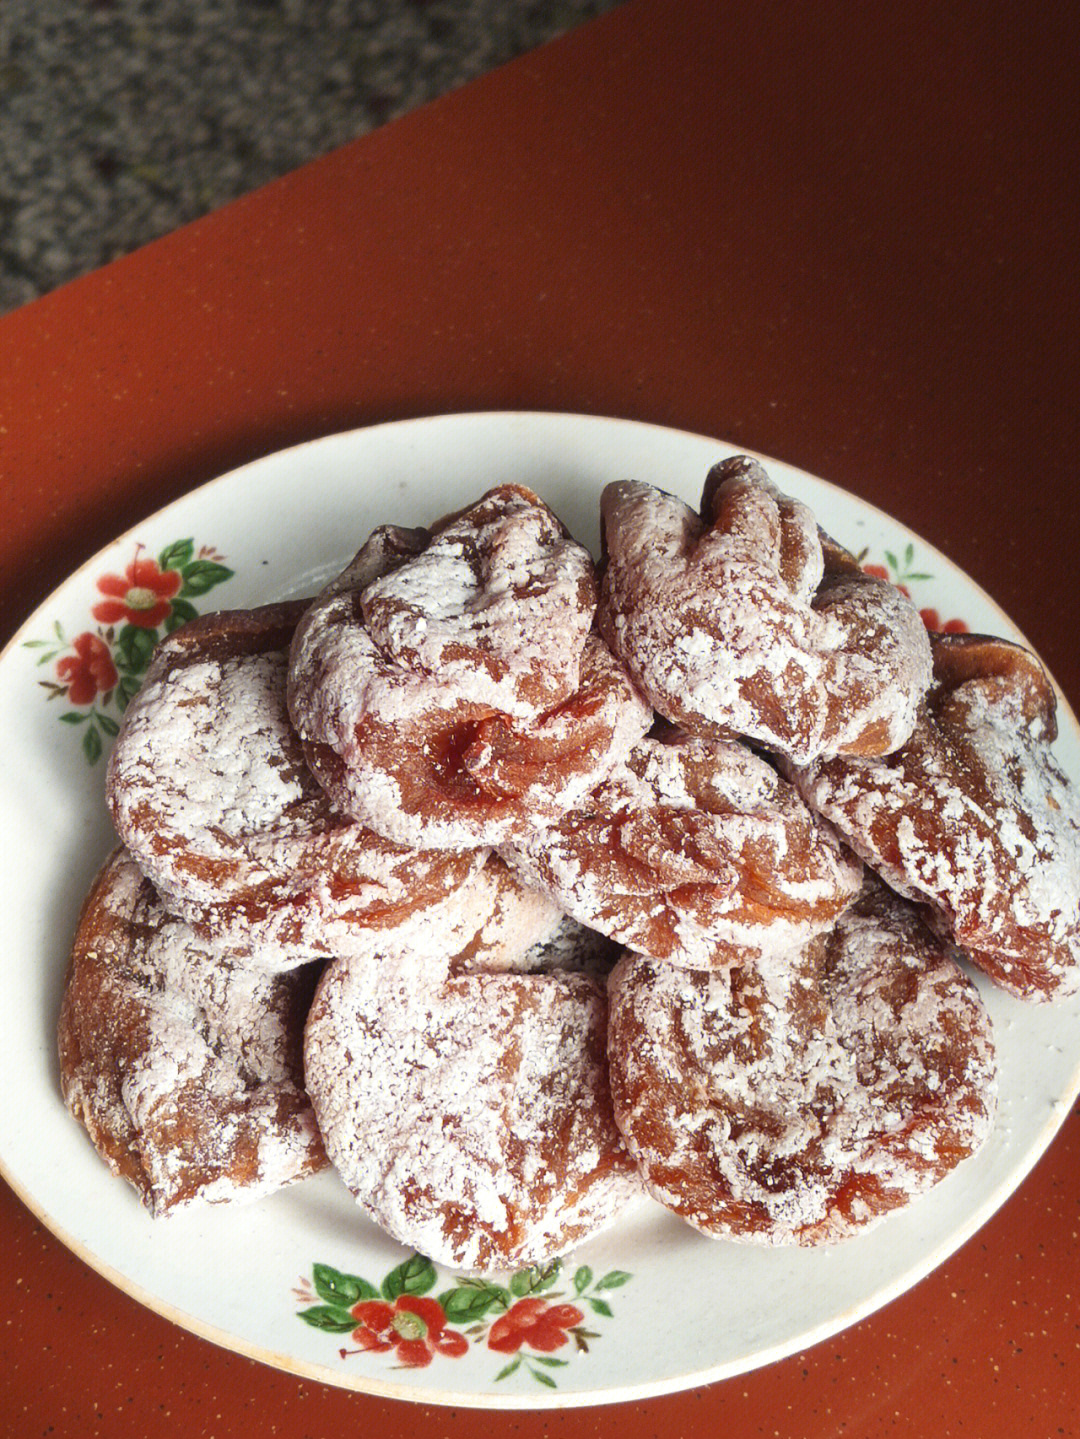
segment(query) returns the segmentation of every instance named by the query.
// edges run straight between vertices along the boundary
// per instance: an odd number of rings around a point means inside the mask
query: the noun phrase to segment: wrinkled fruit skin
[[[565,812],[619,760],[651,723],[651,710],[592,629],[597,593],[593,561],[531,491],[503,485],[436,532],[397,532],[393,544],[377,531],[351,567],[317,599],[298,628],[290,660],[289,707],[310,767],[336,805],[392,841],[419,847],[450,848],[499,844],[538,821]]]
[[[505,858],[524,880],[547,893],[576,920],[630,947],[672,964],[699,969],[723,968],[742,959],[789,949],[829,925],[860,888],[862,868],[769,765],[740,743],[692,738],[673,731],[642,739],[627,759],[566,818],[502,850]]]
[[[935,922],[994,982],[1021,999],[1048,1000],[1074,992],[1080,981],[1080,801],[1049,750],[1056,733],[1056,702],[1052,686],[1037,660],[1020,646],[975,634],[933,635],[935,679],[912,736],[898,753],[878,759],[836,757],[790,771],[802,795],[895,890],[930,904]]]
[[[873,880],[830,931],[781,964],[744,965],[722,974],[681,971],[635,954],[623,957],[610,978],[609,1054],[616,1119],[654,1197],[710,1236],[767,1244],[816,1244],[835,1241],[857,1232],[930,1187],[982,1144],[994,1120],[995,1066],[989,1018],[975,988],[910,906]]]
[[[801,764],[826,753],[885,753],[899,746],[911,731],[917,706],[931,679],[927,633],[911,601],[894,587],[864,572],[847,552],[819,532],[809,508],[777,491],[758,463],[744,456],[721,462],[707,476],[700,514],[670,495],[633,481],[608,486],[601,499],[605,558],[598,622],[602,635],[657,711],[689,732],[706,737],[741,735]]]

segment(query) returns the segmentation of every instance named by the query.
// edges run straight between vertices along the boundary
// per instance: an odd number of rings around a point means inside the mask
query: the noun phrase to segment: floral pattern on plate
[[[632,1276],[624,1270],[610,1270],[598,1278],[588,1265],[579,1265],[570,1277],[569,1289],[556,1287],[564,1277],[562,1260],[518,1270],[503,1284],[490,1279],[454,1275],[452,1284],[433,1298],[430,1293],[439,1286],[439,1272],[431,1261],[416,1253],[389,1273],[378,1287],[360,1277],[323,1264],[314,1264],[311,1279],[303,1278],[293,1293],[305,1306],[297,1315],[304,1323],[331,1334],[349,1334],[355,1347],[338,1349],[341,1360],[365,1352],[386,1353],[403,1369],[430,1366],[435,1356],[459,1358],[475,1345],[512,1358],[493,1377],[497,1383],[522,1370],[548,1389],[558,1387],[554,1372],[572,1361],[554,1353],[573,1342],[573,1355],[589,1352],[589,1342],[601,1336],[585,1326],[585,1307],[602,1320],[614,1315],[606,1293],[623,1286]]]
[[[69,637],[57,620],[51,638],[23,641],[26,648],[40,650],[38,666],[51,665],[54,678],[39,681],[49,700],[62,700],[61,722],[80,729],[83,755],[89,764],[95,764],[119,729],[119,718],[141,684],[152,653],[160,639],[199,614],[192,601],[234,576],[215,549],[204,545],[197,550],[191,537],[167,544],[156,557],[148,554],[144,545],[136,544],[133,557],[120,573],[110,572],[98,577],[95,587],[99,597],[89,610],[97,626]]]
[[[883,551],[886,564],[866,563],[867,550],[863,550],[858,557],[858,561],[865,572],[873,577],[890,581],[907,597],[912,598],[909,584],[934,580],[934,575],[915,568],[915,545],[909,541],[904,551],[902,560],[894,551],[887,549]],[[919,614],[928,630],[941,633],[966,633],[970,630],[967,622],[958,618],[943,619],[938,609],[932,606],[920,607]]]

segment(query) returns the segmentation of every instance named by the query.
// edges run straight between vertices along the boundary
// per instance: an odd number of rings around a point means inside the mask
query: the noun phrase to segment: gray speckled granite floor
[[[163,234],[613,7],[617,0],[284,0],[0,0],[0,312],[10,309]]]

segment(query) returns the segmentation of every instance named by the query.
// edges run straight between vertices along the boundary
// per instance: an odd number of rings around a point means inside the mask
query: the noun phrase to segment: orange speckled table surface
[[[1075,473],[1078,445],[1075,139],[1076,9],[1060,3],[863,6],[748,0],[641,0],[0,321],[0,622],[5,638],[65,574],[141,516],[233,465],[306,438],[387,419],[474,409],[564,410],[642,419],[721,437],[799,465],[882,507],[939,547],[991,593],[1030,638],[1076,706],[1080,684],[1073,583],[1080,543]],[[456,1435],[475,1430],[529,1436],[897,1436],[1048,1436],[1080,1434],[1080,1116],[1074,1109],[1042,1160],[1005,1206],[943,1267],[878,1313],[806,1352],[721,1384],[615,1408],[485,1415],[399,1403],[327,1388],[224,1351],[142,1308],[70,1254],[5,1186],[0,1186],[3,1311],[0,1430],[16,1436],[275,1435]],[[659,1329],[694,1325],[693,1304],[674,1292],[654,1318]]]

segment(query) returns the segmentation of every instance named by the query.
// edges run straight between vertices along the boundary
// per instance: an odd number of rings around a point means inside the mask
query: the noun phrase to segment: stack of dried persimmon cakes
[[[508,482],[426,529],[377,528],[342,574],[312,600],[209,615],[187,623],[160,643],[110,756],[106,792],[120,842],[84,901],[58,1024],[64,1099],[110,1167],[133,1183],[151,1212],[259,1197],[331,1164],[366,1215],[401,1242],[448,1266],[481,1273],[550,1260],[609,1224],[644,1191],[708,1236],[770,1244],[821,1244],[850,1236],[930,1187],[978,1148],[993,1125],[996,1076],[992,1028],[970,967],[1023,1002],[1052,1001],[1080,984],[1080,807],[1053,757],[1055,692],[1033,655],[1000,638],[928,632],[907,595],[861,566],[750,458],[734,457],[709,471],[699,510],[641,482],[604,490],[599,565],[535,493]]]

